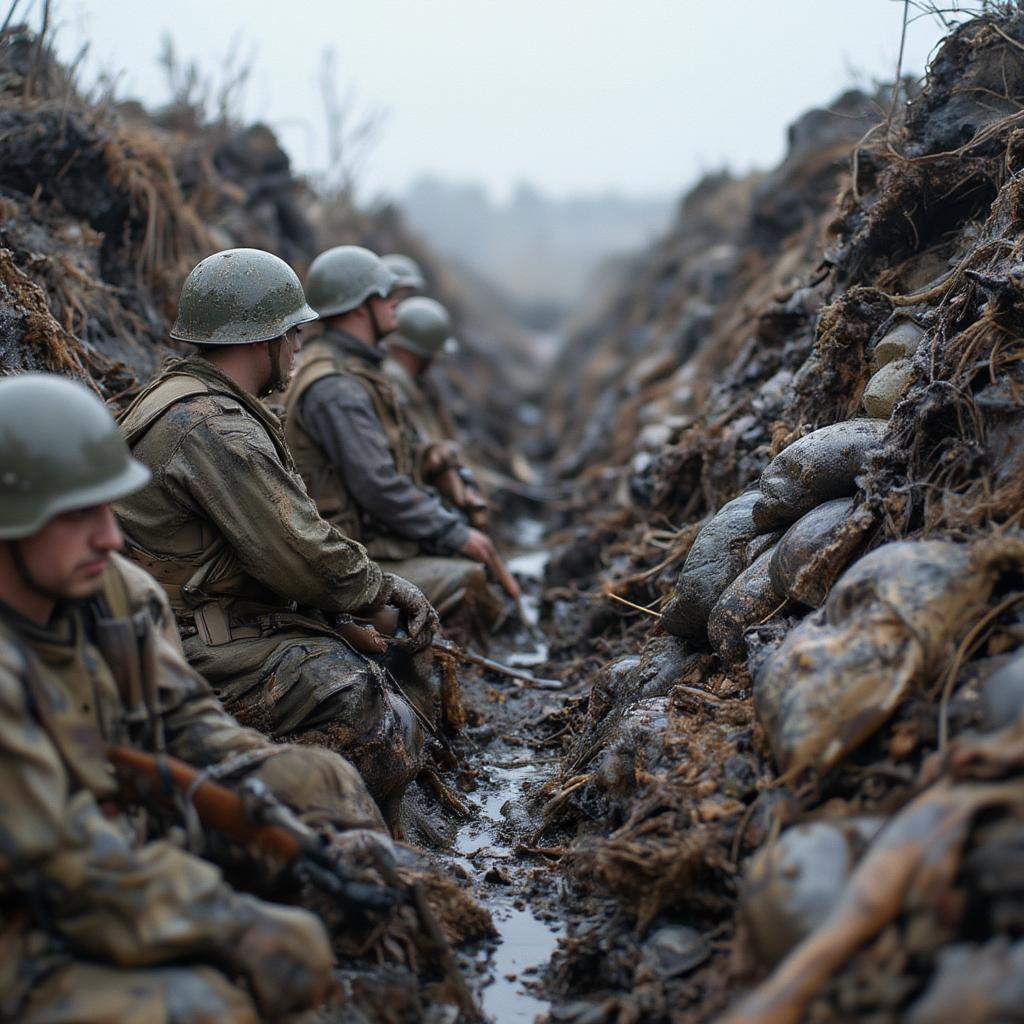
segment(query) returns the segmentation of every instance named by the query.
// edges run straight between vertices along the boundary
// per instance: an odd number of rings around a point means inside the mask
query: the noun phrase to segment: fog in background
[[[168,5],[144,5],[135,0],[60,0],[56,7],[57,49],[68,62],[79,60],[84,85],[114,81],[116,94],[156,108],[171,98],[170,77],[158,58],[168,40],[180,73],[193,64],[213,108],[221,100],[243,120],[263,120],[275,130],[298,170],[320,180],[351,180],[363,201],[395,200],[434,247],[488,277],[544,320],[548,307],[577,301],[593,268],[607,257],[640,246],[667,225],[679,196],[705,172],[727,168],[738,174],[777,163],[785,151],[785,127],[808,107],[825,104],[846,87],[891,80],[896,71],[905,4],[891,0],[722,0],[292,0],[180,0]],[[903,72],[920,76],[930,51],[946,31],[940,18],[911,3]],[[37,0],[18,11],[39,17]]]

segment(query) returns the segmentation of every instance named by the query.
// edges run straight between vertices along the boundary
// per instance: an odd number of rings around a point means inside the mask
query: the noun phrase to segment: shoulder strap
[[[301,399],[310,386],[324,377],[342,373],[344,369],[341,361],[326,344],[316,340],[305,351],[305,356],[287,393],[285,402],[286,412],[286,422],[292,422],[302,426],[301,414]]]
[[[175,374],[158,380],[144,390],[119,417],[119,422],[129,448],[133,448],[157,420],[176,404],[188,398],[210,393],[212,389],[204,382],[188,374]]]
[[[412,475],[414,467],[408,464],[405,448],[402,428],[404,416],[399,399],[392,384],[383,373],[369,366],[362,360],[352,359],[346,361],[344,368],[362,382],[371,399],[376,414],[383,428],[398,471],[405,475]]]

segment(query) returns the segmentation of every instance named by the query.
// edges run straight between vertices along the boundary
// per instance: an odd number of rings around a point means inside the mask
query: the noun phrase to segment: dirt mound
[[[116,404],[129,397],[176,348],[167,336],[184,276],[201,258],[218,249],[240,246],[263,248],[279,254],[301,274],[318,252],[334,244],[363,244],[379,252],[404,251],[419,261],[432,288],[453,311],[462,335],[471,340],[481,336],[460,285],[421,241],[410,235],[397,211],[386,205],[363,209],[344,191],[320,192],[293,171],[289,158],[268,126],[205,120],[200,109],[184,101],[152,114],[133,101],[93,103],[76,93],[72,73],[57,62],[48,45],[23,27],[12,27],[0,38],[0,373],[49,368],[90,382]],[[498,413],[484,426],[474,380],[500,380],[493,353],[504,359],[502,338],[486,337],[468,345],[454,395],[470,394],[458,406],[476,435],[500,452],[509,422]]]
[[[558,782],[545,792],[547,839],[573,837],[564,864],[579,899],[619,909],[565,942],[550,977],[567,1001],[558,1021],[711,1021],[746,987],[754,993],[724,1018],[732,1022],[996,1020],[1011,1001],[1022,905],[1004,867],[1021,835],[1024,690],[1002,672],[994,695],[985,682],[1024,641],[1024,418],[1020,343],[1024,298],[1022,179],[1024,152],[1024,15],[1000,10],[954,29],[936,56],[924,86],[891,120],[856,93],[841,98],[842,120],[817,111],[794,126],[784,164],[759,180],[709,179],[684,202],[677,230],[638,263],[614,301],[577,334],[564,366],[586,365],[559,393],[562,473],[582,475],[577,526],[550,564],[548,606],[555,620],[579,632],[563,649],[586,676],[595,650],[623,656],[598,675]],[[653,936],[684,925],[701,931],[706,956],[652,959]],[[978,737],[981,707],[997,704],[1002,731]],[[659,623],[606,599],[611,595],[664,614]],[[943,996],[963,985],[954,1014]],[[780,922],[769,944],[765,921]]]

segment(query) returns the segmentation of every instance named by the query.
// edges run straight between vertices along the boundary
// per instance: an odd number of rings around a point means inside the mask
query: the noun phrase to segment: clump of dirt
[[[552,412],[563,443],[555,470],[580,476],[580,501],[564,513],[574,531],[552,558],[546,602],[554,623],[577,628],[565,676],[591,688],[588,709],[538,805],[544,816],[538,842],[564,844],[563,871],[588,917],[570,929],[549,973],[558,1021],[707,1021],[724,1012],[744,988],[753,993],[723,1021],[947,1021],[943,1000],[972,967],[994,983],[972,1006],[959,999],[957,1020],[993,1020],[1006,1001],[1020,919],[1015,891],[983,883],[978,863],[1002,870],[1022,815],[1024,687],[1000,683],[999,731],[977,738],[987,681],[1024,642],[1024,464],[1024,390],[1019,339],[1023,323],[1024,16],[1008,5],[963,22],[942,44],[920,91],[910,87],[892,119],[865,97],[843,96],[838,107],[862,112],[839,123],[820,111],[798,123],[782,167],[758,180],[708,179],[683,202],[678,228],[638,263],[614,300],[574,336]],[[655,934],[695,927],[709,952],[696,967],[680,952],[675,974],[649,952]],[[847,866],[816,905],[843,835],[864,819],[874,827],[844,847]],[[768,957],[764,920],[785,922]],[[766,870],[777,843],[794,868]],[[558,567],[586,562],[570,584]],[[648,692],[639,680],[659,674],[665,681]]]

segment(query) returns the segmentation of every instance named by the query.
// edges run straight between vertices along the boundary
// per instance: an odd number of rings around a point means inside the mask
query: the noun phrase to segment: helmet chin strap
[[[65,595],[49,588],[38,582],[32,575],[22,553],[20,543],[16,540],[7,541],[11,555],[11,559],[19,578],[23,585],[37,594],[52,600],[60,601],[64,599]]]
[[[370,319],[375,344],[384,337],[386,332],[382,332],[373,304],[373,295],[366,300],[366,306]]]
[[[268,341],[268,354],[271,370],[270,376],[261,394],[266,396],[276,392],[285,392],[288,382],[282,371],[281,360],[282,345],[286,342],[286,337],[283,335]]]

